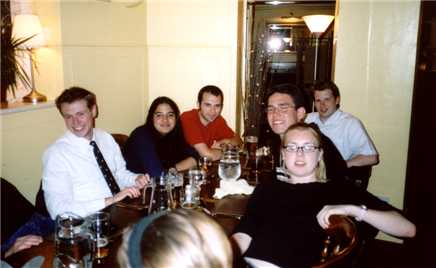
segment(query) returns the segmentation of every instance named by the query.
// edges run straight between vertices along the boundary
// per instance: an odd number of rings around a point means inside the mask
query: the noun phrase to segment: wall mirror
[[[244,135],[253,135],[263,137],[271,132],[265,119],[264,106],[265,97],[268,93],[267,89],[275,84],[290,83],[295,84],[307,94],[310,87],[315,81],[322,81],[331,79],[332,65],[333,37],[334,21],[322,34],[316,35],[312,34],[304,21],[302,16],[313,15],[334,15],[336,1],[259,1],[253,0],[247,2],[246,11],[246,26],[244,68]],[[306,109],[310,111],[312,107],[308,98]],[[318,49],[316,49],[316,41],[318,41]]]

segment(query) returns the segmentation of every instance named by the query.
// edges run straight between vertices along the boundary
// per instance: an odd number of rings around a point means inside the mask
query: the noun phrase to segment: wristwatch
[[[368,209],[365,205],[361,204],[363,205],[360,205],[361,210],[358,216],[355,217],[355,220],[358,221],[362,221],[368,210]]]

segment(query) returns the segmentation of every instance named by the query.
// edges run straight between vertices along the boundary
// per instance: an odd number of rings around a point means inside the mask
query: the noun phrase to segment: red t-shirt
[[[208,147],[211,147],[214,141],[218,141],[224,139],[232,138],[235,134],[231,128],[227,124],[225,120],[221,115],[217,117],[214,121],[205,126],[201,123],[200,118],[198,112],[200,111],[197,109],[193,109],[182,113],[180,117],[182,125],[185,138],[188,143],[192,146],[196,144],[203,143],[207,144]]]

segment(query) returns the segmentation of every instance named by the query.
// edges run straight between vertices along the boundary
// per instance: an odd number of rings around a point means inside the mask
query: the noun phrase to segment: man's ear
[[[339,107],[340,101],[340,96],[338,96],[337,98],[336,96],[335,103],[338,108]]]
[[[97,105],[93,105],[91,109],[91,111],[93,118],[97,118],[98,116],[98,109]]]
[[[297,121],[300,122],[304,121],[304,120],[306,116],[306,111],[304,107],[300,107],[296,110],[297,114]]]

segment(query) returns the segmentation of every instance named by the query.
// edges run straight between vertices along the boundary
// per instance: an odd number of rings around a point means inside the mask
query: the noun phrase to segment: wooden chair
[[[347,216],[336,215],[332,215],[329,219],[331,226],[325,230],[326,234],[326,238],[324,242],[324,247],[321,253],[321,257],[319,262],[312,266],[312,268],[345,267],[350,267],[352,262],[352,258],[357,250],[358,240],[356,224]]]
[[[113,133],[111,134],[119,146],[121,150],[122,152],[124,147],[124,146],[128,138],[128,136],[124,134],[117,133]]]

